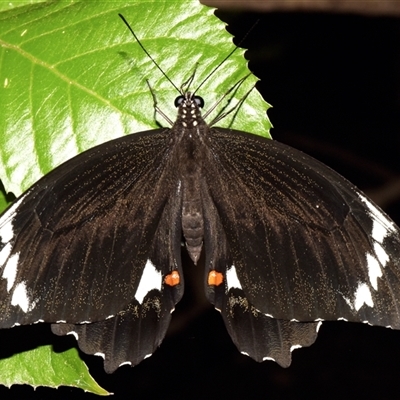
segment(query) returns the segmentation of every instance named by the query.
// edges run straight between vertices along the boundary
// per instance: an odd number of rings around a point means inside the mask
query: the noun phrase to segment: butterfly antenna
[[[134,32],[130,25],[122,14],[118,14],[120,18],[121,18],[128,28],[142,49],[145,53],[159,70],[163,75],[179,93],[182,94],[181,90],[176,86],[173,82],[166,74],[151,55],[150,54],[142,44],[138,37],[137,36]]]
[[[154,93],[153,89],[150,84],[148,80],[146,80],[148,86],[152,96],[153,100],[153,104],[155,112],[160,114],[171,126],[174,124],[171,120],[158,106],[157,98],[156,97]]]
[[[208,79],[226,62],[240,46],[252,31],[255,27],[258,24],[259,20],[257,20],[240,41],[238,45],[217,65],[206,77],[200,84],[197,88],[193,93],[197,93],[199,90]]]
[[[251,74],[248,74],[237,82],[227,91],[224,94],[219,100],[214,103],[214,105],[203,114],[203,118],[206,119],[219,104],[232,92],[237,90],[241,85]],[[221,118],[218,117],[214,120],[213,121],[214,123],[221,119],[229,113],[231,112],[229,110],[227,113],[223,113]],[[233,107],[234,110],[237,106],[237,105]],[[212,125],[212,123],[209,124]]]
[[[235,111],[235,116],[241,106],[256,86],[254,84],[247,93],[241,98],[239,102],[235,104],[232,108],[225,112],[219,115],[210,122],[209,125],[212,126],[224,118],[228,115]],[[241,84],[250,74],[249,74],[240,81],[239,80],[239,85],[234,86],[238,88]],[[225,98],[228,93],[227,94],[222,97]]]
[[[194,79],[199,64],[197,62],[195,65],[195,68],[193,72],[189,78],[181,85],[181,93],[184,93],[188,91]]]

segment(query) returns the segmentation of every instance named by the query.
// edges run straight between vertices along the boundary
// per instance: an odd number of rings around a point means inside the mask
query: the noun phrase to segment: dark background
[[[275,128],[271,131],[274,138],[307,152],[335,169],[368,193],[400,224],[400,164],[400,20],[387,17],[367,17],[339,14],[274,13],[260,14],[219,12],[218,16],[229,23],[228,30],[240,40],[257,19],[261,20],[242,45],[250,50],[246,53],[251,70],[262,80],[256,85],[266,100],[275,107],[267,112]],[[209,306],[199,301],[195,285],[186,289],[185,298],[174,313],[170,331],[159,350],[150,358],[133,368],[123,367],[111,375],[104,374],[100,357],[83,356],[99,383],[116,395],[112,398],[157,399],[305,399],[311,398],[372,399],[400,398],[400,331],[343,322],[324,323],[316,343],[309,348],[294,351],[292,367],[284,369],[272,362],[259,364],[240,354],[231,342],[219,314]],[[59,338],[52,335],[46,326],[31,326],[4,331],[0,337],[5,353],[13,351],[12,343],[23,343],[24,348],[31,348],[41,343],[54,343],[58,349],[74,344],[73,338]],[[0,388],[0,398],[31,399],[58,398],[96,398],[77,389],[62,388],[58,391],[15,386],[12,390]],[[186,271],[188,276],[197,270],[188,261]]]

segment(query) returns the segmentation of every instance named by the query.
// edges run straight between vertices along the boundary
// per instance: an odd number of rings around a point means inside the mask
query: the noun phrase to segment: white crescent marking
[[[144,269],[136,292],[134,296],[139,303],[142,304],[145,296],[152,290],[156,290],[161,291],[162,285],[162,276],[161,272],[156,269],[153,263],[148,259]]]
[[[292,345],[290,348],[290,352],[292,352],[296,349],[302,348],[302,346],[298,344],[296,345]]]
[[[67,335],[71,335],[75,337],[76,340],[80,339],[79,338],[79,334],[78,336],[77,332],[73,331],[71,331],[67,333]]]
[[[25,313],[32,310],[35,306],[37,302],[32,302],[28,297],[26,286],[26,282],[21,282],[16,285],[16,286],[13,291],[13,293],[11,301],[11,305],[15,306],[18,305]]]
[[[5,267],[3,271],[2,278],[3,278],[7,280],[7,291],[10,292],[10,291],[13,286],[14,285],[17,274],[17,270],[19,258],[19,253],[16,253],[10,257],[5,265]],[[9,246],[11,248],[11,244],[7,244],[7,245],[3,250],[3,252],[5,248]],[[0,266],[1,264],[1,260],[0,260]]]
[[[377,279],[381,277],[382,277],[382,271],[380,267],[380,264],[376,258],[372,255],[368,253],[367,254],[367,260],[368,274],[370,282],[372,286],[375,290],[378,290],[378,283]]]
[[[233,288],[242,289],[239,279],[237,275],[236,269],[234,265],[232,265],[231,268],[227,269],[226,274],[227,287],[227,291],[228,291]]]

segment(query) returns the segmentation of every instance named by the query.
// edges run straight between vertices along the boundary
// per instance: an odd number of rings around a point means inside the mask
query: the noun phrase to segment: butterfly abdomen
[[[186,247],[189,254],[194,263],[197,263],[201,253],[204,234],[204,218],[200,184],[201,180],[200,175],[199,177],[200,171],[199,169],[192,173],[183,175],[182,184],[182,230],[186,243]]]

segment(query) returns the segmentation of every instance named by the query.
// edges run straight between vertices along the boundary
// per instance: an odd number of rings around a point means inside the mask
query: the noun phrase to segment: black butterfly
[[[164,338],[175,305],[183,296],[183,278],[181,262],[181,240],[183,236],[189,256],[196,263],[204,247],[205,259],[204,284],[207,297],[221,313],[231,337],[240,351],[259,361],[270,359],[289,367],[292,349],[310,345],[315,341],[321,321],[341,319],[400,329],[400,229],[370,200],[349,182],[328,167],[301,152],[278,142],[243,132],[208,126],[201,116],[203,99],[187,91],[177,98],[178,116],[172,128],[151,130],[113,140],[91,149],[66,162],[41,179],[13,203],[0,219],[0,329],[41,321],[52,323],[52,331],[59,335],[74,334],[85,353],[102,355],[105,359],[105,371],[112,372],[125,362],[134,365],[151,354]]]

